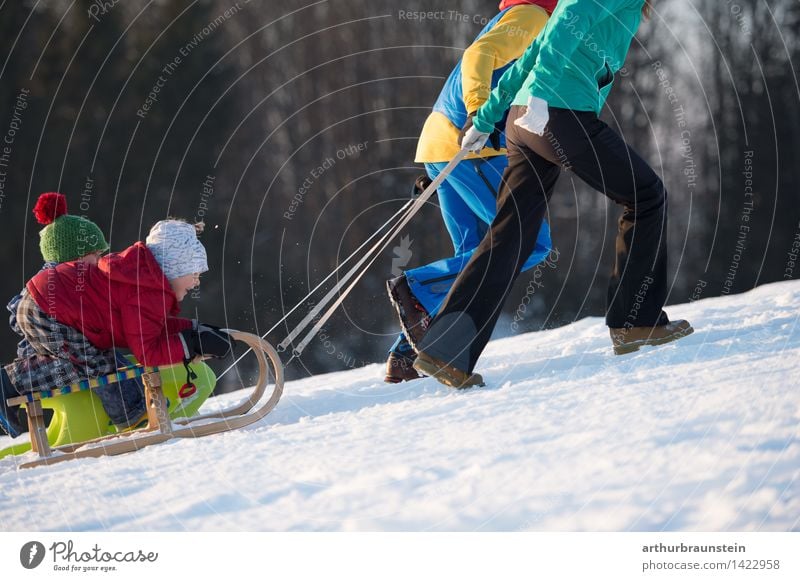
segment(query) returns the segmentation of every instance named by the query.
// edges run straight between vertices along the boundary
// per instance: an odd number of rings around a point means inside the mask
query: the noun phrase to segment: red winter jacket
[[[179,312],[179,304],[176,296],[154,256],[144,243],[138,242],[121,252],[101,257],[97,266],[76,262],[62,263],[54,268],[41,271],[27,283],[27,289],[39,308],[62,324],[77,329],[95,346],[101,349],[128,348],[141,364],[152,366],[174,364],[182,361],[189,356],[179,332],[192,326],[191,320],[175,317]]]

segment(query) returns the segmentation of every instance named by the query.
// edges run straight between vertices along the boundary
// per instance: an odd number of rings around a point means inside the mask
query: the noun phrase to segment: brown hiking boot
[[[474,386],[484,386],[483,377],[478,374],[471,374],[458,369],[440,360],[430,356],[420,350],[413,365],[416,370],[424,374],[432,377],[436,379],[441,383],[453,388],[462,389]]]
[[[391,301],[397,312],[403,332],[411,345],[415,349],[425,334],[431,322],[430,315],[413,294],[405,276],[405,274],[397,278],[387,281],[387,288]]]
[[[659,345],[673,341],[691,334],[694,330],[687,320],[676,320],[663,325],[649,327],[609,328],[615,354],[620,355],[629,353],[639,350],[642,346],[651,345]]]
[[[405,381],[409,381],[423,377],[414,369],[413,364],[416,356],[412,350],[409,355],[403,353],[391,352],[387,360],[387,367],[384,381],[387,383],[399,383]]]

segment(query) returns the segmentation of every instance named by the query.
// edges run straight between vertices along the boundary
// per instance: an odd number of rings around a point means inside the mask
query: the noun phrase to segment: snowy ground
[[[559,329],[493,341],[478,367],[489,386],[466,392],[453,392],[429,379],[398,385],[383,384],[381,365],[289,383],[279,407],[265,420],[249,429],[192,441],[177,441],[125,456],[85,460],[18,472],[15,459],[0,460],[0,530],[138,531],[303,530],[698,530],[703,531],[800,530],[800,282],[788,282],[761,287],[747,294],[704,300],[667,309],[673,318],[688,318],[698,331],[679,342],[621,357],[612,356],[607,332],[600,319],[586,319]],[[234,394],[211,400],[217,406],[238,398]]]

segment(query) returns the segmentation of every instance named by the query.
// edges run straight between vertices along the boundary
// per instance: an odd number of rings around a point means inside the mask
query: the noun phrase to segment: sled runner
[[[35,407],[34,400],[43,408],[53,411],[53,416],[47,429],[47,442],[53,448],[84,442],[117,432],[94,392],[95,388],[142,376],[148,370],[131,360],[131,366],[116,373],[97,378],[87,379],[68,386],[12,398],[8,402],[18,403],[28,408]],[[182,364],[164,367],[157,370],[161,377],[162,389],[167,400],[169,415],[173,420],[194,415],[213,391],[216,379],[211,369],[204,363],[200,361],[189,364],[195,378],[189,383],[185,383],[186,370]],[[32,442],[23,442],[0,451],[0,458],[10,455],[18,455],[32,450]],[[153,372],[157,368],[148,368]]]
[[[242,403],[219,412],[192,417],[213,390],[215,379],[212,371],[202,362],[190,364],[197,377],[193,383],[178,386],[176,379],[186,372],[181,365],[161,369],[136,365],[107,376],[80,382],[66,387],[29,394],[9,399],[8,405],[25,405],[27,409],[30,442],[12,446],[0,452],[0,457],[20,454],[33,450],[40,458],[18,466],[23,468],[52,464],[72,459],[122,454],[177,438],[195,438],[242,428],[263,418],[277,405],[283,390],[283,366],[275,349],[263,339],[248,333],[229,331],[234,340],[246,343],[255,354],[259,370],[257,382],[248,398]],[[102,407],[92,391],[96,387],[132,378],[142,376],[147,404],[147,423],[145,427],[114,434]],[[53,409],[54,415],[49,428],[44,427],[43,408]],[[274,379],[272,392],[264,402],[271,375]]]

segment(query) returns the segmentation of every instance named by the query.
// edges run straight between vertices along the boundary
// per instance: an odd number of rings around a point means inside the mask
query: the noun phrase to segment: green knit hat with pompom
[[[104,252],[108,250],[109,246],[100,228],[90,220],[77,216],[67,214],[66,198],[62,194],[49,192],[42,194],[35,205],[33,212],[38,222],[45,226],[40,232],[40,250],[45,261],[59,263],[73,261],[83,257],[90,253],[100,251]]]

